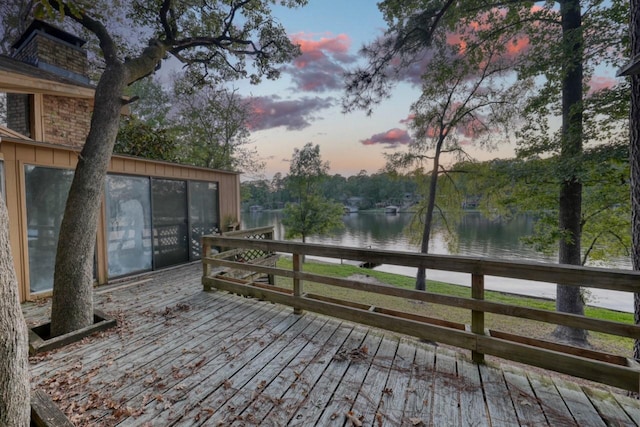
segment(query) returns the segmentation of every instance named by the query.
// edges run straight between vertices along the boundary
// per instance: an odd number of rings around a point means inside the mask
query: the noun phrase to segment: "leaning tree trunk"
[[[126,85],[125,70],[124,65],[118,63],[108,66],[102,75],[96,89],[94,107],[89,133],[79,157],[61,225],[55,265],[51,323],[51,336],[58,336],[93,324],[93,265],[100,206],[106,174],[118,131],[122,104],[121,96]]]
[[[30,422],[30,401],[28,359],[28,349],[27,328],[21,311],[18,294],[18,286],[9,242],[8,225],[8,217],[4,200],[0,194],[0,426],[8,426],[27,427]]]
[[[559,264],[581,265],[581,207],[582,185],[578,177],[581,162],[583,130],[582,84],[583,80],[583,45],[580,0],[565,0],[560,2],[562,24],[563,44],[562,118],[561,152],[560,157],[562,170],[559,203],[559,226],[561,233],[559,245]],[[580,288],[558,284],[557,288],[556,311],[584,315],[584,305]],[[555,337],[584,346],[587,342],[586,330],[562,326],[558,326],[554,332]]]
[[[429,188],[429,193],[426,212],[425,215],[425,220],[421,242],[421,253],[428,254],[429,250],[429,242],[433,220],[433,212],[435,208],[435,204],[439,166],[439,158],[444,140],[444,136],[441,136],[436,146],[434,158],[434,163],[430,179]],[[426,268],[422,267],[419,267],[417,272],[415,289],[417,290],[426,291]]]
[[[640,74],[631,76],[631,97],[630,120],[630,157],[631,179],[632,221],[632,261],[634,270],[640,270]],[[631,9],[630,28],[631,52],[631,58],[636,58],[640,53],[640,0],[631,0],[630,5]],[[635,293],[634,298],[634,315],[636,324],[640,324],[640,293]],[[634,358],[640,359],[640,340],[636,340],[634,346]]]

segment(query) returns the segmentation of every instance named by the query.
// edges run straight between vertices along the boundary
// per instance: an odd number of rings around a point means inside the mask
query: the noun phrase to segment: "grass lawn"
[[[360,291],[356,291],[312,282],[304,282],[304,291],[325,296],[391,309],[467,324],[471,323],[471,311],[469,310]],[[306,272],[344,278],[356,275],[366,275],[383,283],[407,289],[414,289],[415,279],[411,277],[365,269],[352,265],[315,262],[306,262],[302,268]],[[555,325],[523,319],[488,313],[485,316],[485,327],[491,329],[542,339],[549,339]],[[632,355],[633,340],[597,332],[590,332],[589,339],[593,349],[627,357]],[[485,300],[554,311],[556,306],[554,301],[493,291],[485,291]],[[586,316],[600,319],[633,324],[633,314],[588,306],[585,310]],[[427,287],[429,292],[461,297],[471,298],[471,288],[439,282],[429,281]],[[292,269],[292,260],[283,256],[278,262],[278,268]],[[276,286],[292,288],[292,279],[277,277]]]

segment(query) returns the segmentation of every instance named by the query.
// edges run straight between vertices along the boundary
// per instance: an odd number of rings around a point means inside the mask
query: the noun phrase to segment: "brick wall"
[[[49,143],[78,147],[83,146],[89,130],[92,110],[90,100],[65,97],[53,96],[43,96],[44,126],[45,141]]]
[[[34,65],[37,61],[37,42],[34,40],[27,44],[22,46],[20,50],[16,51],[13,55],[15,59],[24,62]]]

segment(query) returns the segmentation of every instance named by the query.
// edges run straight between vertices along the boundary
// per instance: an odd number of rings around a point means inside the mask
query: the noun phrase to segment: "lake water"
[[[442,232],[434,232],[430,242],[430,254],[450,254],[508,260],[525,260],[556,263],[557,257],[544,255],[523,244],[520,238],[531,233],[533,226],[533,219],[527,215],[519,216],[508,222],[492,221],[475,212],[466,213],[457,229],[458,241],[456,247],[449,247]],[[411,242],[405,233],[405,228],[412,220],[414,214],[404,213],[393,215],[366,212],[343,216],[345,228],[333,234],[309,237],[308,242],[352,247],[406,251],[419,251],[419,244]],[[533,281],[487,276],[484,281],[487,289],[555,299],[555,285]],[[626,293],[621,292],[592,289],[588,304],[629,312],[633,312],[633,298]],[[285,232],[280,220],[281,212],[245,213],[242,218],[242,229],[266,226],[274,226],[275,239],[283,240]],[[471,278],[469,274],[432,270],[427,270],[428,279],[470,286]],[[388,265],[381,265],[377,270],[412,276],[417,272],[415,268]],[[599,267],[631,269],[630,259],[615,259]]]

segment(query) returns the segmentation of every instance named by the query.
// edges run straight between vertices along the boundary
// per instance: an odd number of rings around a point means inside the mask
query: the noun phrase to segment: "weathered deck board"
[[[435,366],[435,349],[431,346],[421,346],[417,346],[409,387],[407,391],[407,398],[405,408],[405,417],[410,419],[421,420],[426,425],[431,425],[431,416],[432,400],[434,385],[433,385]]]
[[[275,320],[280,312],[276,309],[265,311],[255,311],[243,317],[232,317],[228,320],[233,324],[233,328],[213,331],[206,333],[191,338],[187,345],[181,343],[171,348],[159,347],[166,350],[162,358],[151,361],[144,359],[140,360],[143,379],[142,382],[134,369],[127,371],[132,379],[124,385],[113,396],[117,398],[126,398],[131,406],[134,407],[149,399],[148,391],[150,387],[165,390],[181,389],[180,381],[184,378],[201,369],[205,365],[210,349],[217,348],[215,354],[223,354],[227,357],[231,357],[227,350],[217,347],[217,343],[223,342],[233,336],[237,339],[242,339],[241,332],[254,322]],[[235,347],[229,347],[229,351],[233,351]]]
[[[251,400],[255,399],[266,386],[280,371],[282,366],[286,365],[300,350],[308,340],[316,334],[323,324],[316,319],[311,317],[299,319],[292,327],[266,347],[263,351],[228,378],[230,387],[219,387],[206,396],[206,392],[199,395],[201,402],[193,402],[189,412],[185,412],[184,416],[174,425],[179,426],[202,425],[213,413],[220,412],[224,404],[227,408],[233,408],[232,412],[237,413],[239,408],[231,402],[232,398],[239,395],[243,395]]]
[[[610,392],[591,389],[584,389],[585,392],[607,425],[612,426],[628,427],[635,426],[635,424],[632,419],[628,416],[612,394]]]
[[[384,337],[381,343],[363,382],[356,399],[351,408],[351,412],[362,417],[364,424],[375,424],[381,422],[384,416],[385,408],[380,407],[380,403],[384,395],[392,392],[392,390],[385,390],[385,386],[390,373],[390,369],[396,353],[399,343],[397,339],[391,339]]]
[[[460,393],[461,425],[470,426],[484,427],[489,425],[488,418],[480,376],[478,366],[469,359],[463,355],[458,354],[457,358],[458,374],[463,382]]]
[[[546,422],[543,411],[533,390],[524,372],[514,367],[507,369],[503,369],[504,375],[515,410],[521,425],[530,426],[535,426],[543,424]]]
[[[354,351],[358,351],[357,356],[352,358],[349,354],[346,359],[337,361],[338,363],[347,364],[348,366],[329,401],[325,406],[319,418],[316,420],[306,417],[306,425],[314,424],[320,426],[324,426],[336,423],[345,419],[346,414],[352,412],[352,416],[358,419],[365,415],[361,413],[356,413],[351,411],[352,406],[361,388],[365,378],[382,341],[382,336],[376,333],[369,332],[360,348],[347,349],[348,352]],[[364,356],[360,357],[364,352]],[[363,417],[363,422],[366,422]]]
[[[220,415],[220,411],[210,417],[218,424],[231,425],[234,421],[240,424],[244,422],[255,424],[264,419],[265,414],[274,406],[280,406],[282,402],[283,386],[290,384],[296,379],[297,370],[302,370],[305,361],[318,351],[316,344],[325,342],[335,331],[338,324],[329,321],[324,323],[315,322],[318,329],[313,336],[307,335],[312,331],[306,330],[296,338],[294,345],[288,346],[277,356],[279,360],[271,366],[267,364],[251,379],[256,388],[238,392],[225,403],[235,409],[234,413]]]
[[[311,399],[317,392],[311,393],[314,388],[331,364],[333,356],[337,353],[340,348],[352,345],[359,346],[365,334],[361,330],[342,324],[314,356],[309,354],[303,359],[306,363],[294,372],[294,377],[289,376],[290,383],[286,384],[286,379],[282,377],[283,381],[276,384],[276,391],[270,391],[271,394],[276,396],[280,393],[279,405],[274,402],[271,408],[265,407],[260,409],[271,410],[267,412],[262,412],[263,417],[256,417],[260,419],[270,420],[275,425],[286,425],[292,418],[296,419],[296,413],[303,414],[305,409],[310,405],[317,407]]]
[[[397,426],[402,424],[404,411],[404,407],[407,397],[411,372],[416,351],[416,346],[402,338],[399,343],[398,349],[395,355],[385,387],[386,392],[384,392],[380,401],[378,412],[382,415],[381,419],[371,424],[377,426]]]
[[[342,381],[349,366],[349,362],[345,360],[338,360],[332,356],[329,362],[327,368],[323,371],[321,376],[317,378],[317,382],[309,385],[309,389],[305,391],[303,396],[299,401],[299,405],[294,406],[294,412],[287,415],[288,420],[282,424],[305,426],[311,424],[321,416],[323,411],[331,401],[336,388]],[[367,332],[365,328],[356,327],[352,332],[340,348],[345,352],[361,348]],[[296,393],[304,393],[297,389]],[[339,354],[339,349],[335,354]]]
[[[598,427],[606,425],[589,399],[578,385],[559,379],[555,379],[554,381],[559,392],[565,403],[571,412],[576,421],[579,426],[591,426]]]
[[[492,426],[506,426],[517,425],[517,415],[511,399],[509,393],[502,371],[492,366],[480,365],[479,367],[481,375],[483,387],[487,396],[492,396],[492,398],[487,400],[488,411]]]
[[[136,322],[141,323],[134,335],[125,330],[121,333],[126,336],[130,335],[127,340],[122,340],[121,336],[113,334],[91,344],[93,352],[89,354],[79,345],[67,352],[52,355],[50,361],[59,365],[56,369],[63,369],[65,365],[80,363],[87,366],[92,363],[104,364],[105,359],[116,358],[122,354],[122,350],[126,345],[128,355],[133,355],[140,351],[147,352],[151,340],[155,343],[182,336],[182,331],[167,327],[172,320],[162,314],[166,309],[175,306],[167,305],[156,311],[145,311],[143,315],[131,316],[126,319],[127,323]],[[214,316],[223,316],[227,311],[235,315],[242,315],[237,311],[243,311],[247,314],[254,310],[249,307],[244,307],[230,296],[226,299],[212,300],[210,305],[190,309],[188,313],[178,313],[174,315],[188,315],[194,331],[201,326],[203,322],[211,322]],[[49,370],[46,365],[42,365],[41,370]],[[192,301],[186,300],[182,303],[186,305]],[[34,370],[34,374],[40,374],[39,370]]]
[[[140,418],[141,422],[151,422],[166,426],[175,421],[194,405],[200,403],[200,396],[220,387],[229,388],[233,386],[230,377],[259,354],[264,348],[266,343],[278,337],[301,320],[296,317],[290,316],[283,312],[279,312],[260,329],[253,329],[244,337],[232,339],[231,345],[222,352],[214,352],[210,358],[205,354],[203,358],[204,362],[194,372],[187,375],[171,388],[162,392],[168,396],[172,406],[170,410],[166,411],[162,400],[154,405],[150,403],[146,405],[145,412]]]
[[[31,359],[32,383],[49,394],[78,426],[216,426],[223,425],[246,426],[352,426],[348,413],[368,426],[457,425],[463,426],[572,425],[640,425],[640,401],[605,390],[595,390],[547,375],[514,368],[474,364],[465,353],[418,342],[413,339],[313,314],[293,315],[291,308],[218,292],[201,292],[199,265],[193,265],[99,291],[96,295],[96,307],[119,318],[117,330],[90,337],[82,342]],[[47,304],[25,304],[24,312],[30,322],[40,322],[48,316]]]
[[[577,426],[577,425],[571,413],[564,402],[557,389],[553,381],[549,376],[535,375],[527,376],[534,391],[544,411],[547,422],[550,425]]]
[[[436,354],[435,371],[435,381],[434,385],[432,418],[434,425],[459,425],[460,419],[460,397],[459,393],[460,385],[456,370],[456,362],[455,355],[446,350],[439,348]]]
[[[640,405],[638,405],[638,400],[626,396],[620,395],[615,395],[616,400],[624,410],[627,415],[633,420],[636,425],[640,425]]]

